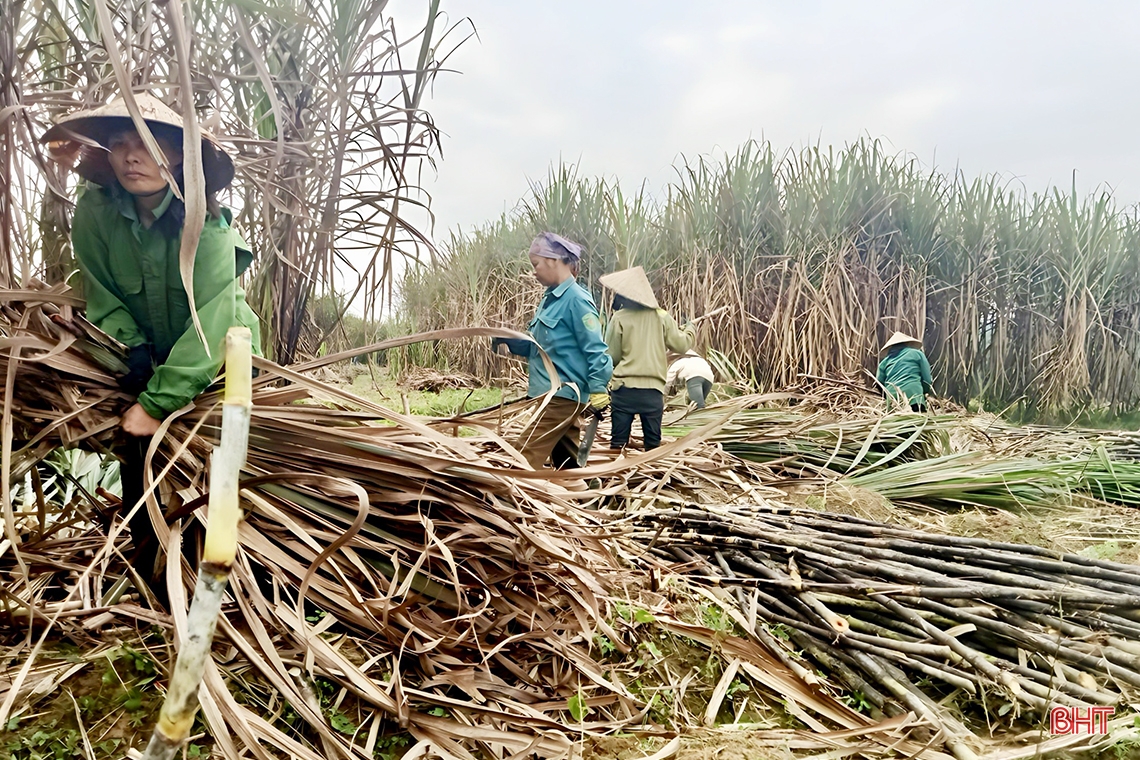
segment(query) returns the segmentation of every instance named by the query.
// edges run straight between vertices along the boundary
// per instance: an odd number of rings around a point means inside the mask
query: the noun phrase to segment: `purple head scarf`
[[[543,232],[536,237],[530,247],[530,253],[541,257],[561,260],[572,266],[576,266],[580,261],[582,254],[582,249],[580,245],[554,233],[548,232]]]

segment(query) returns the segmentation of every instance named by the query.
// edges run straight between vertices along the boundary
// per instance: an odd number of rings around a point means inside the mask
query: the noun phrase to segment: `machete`
[[[578,467],[585,467],[594,441],[600,420],[603,415],[601,411],[588,408],[585,414],[590,417],[582,437],[577,456],[577,463]]]

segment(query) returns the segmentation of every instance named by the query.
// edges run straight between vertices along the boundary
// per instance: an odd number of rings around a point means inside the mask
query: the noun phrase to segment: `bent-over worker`
[[[232,213],[218,205],[216,194],[230,183],[235,173],[232,160],[211,135],[203,131],[202,156],[206,184],[207,212],[194,263],[193,284],[196,310],[210,351],[209,355],[194,326],[179,267],[179,254],[186,211],[136,130],[122,99],[104,106],[64,117],[43,136],[54,158],[68,164],[81,157],[75,170],[82,178],[72,224],[72,247],[82,276],[87,319],[129,348],[128,373],[119,380],[121,388],[136,399],[123,415],[120,428],[127,441],[120,449],[124,509],[131,509],[143,496],[144,458],[150,440],[167,416],[189,403],[213,382],[223,362],[225,333],[232,326],[246,326],[252,331],[254,352],[260,353],[259,324],[237,279],[253,260],[250,248],[231,226]],[[183,189],[182,117],[149,93],[134,97],[168,164],[175,183]],[[131,538],[137,552],[134,563],[144,578],[157,581],[157,539],[145,506],[130,521]],[[86,138],[100,147],[79,147],[74,136]]]
[[[535,398],[549,393],[553,384],[534,342],[547,353],[562,384],[539,415],[521,434],[516,445],[533,469],[540,469],[549,459],[556,469],[576,468],[581,430],[581,415],[588,410],[600,415],[610,402],[607,390],[613,367],[602,336],[600,316],[592,296],[576,282],[582,253],[580,245],[554,233],[544,232],[534,239],[528,254],[536,278],[546,289],[535,316],[527,326],[534,341],[493,338],[491,346],[505,345],[511,353],[528,360],[528,397]]]
[[[932,391],[932,379],[930,365],[922,349],[920,340],[901,332],[895,332],[883,346],[882,350],[885,354],[878,367],[877,380],[884,390],[889,399],[909,406],[914,412],[926,412],[926,395]]]
[[[614,364],[613,378],[611,382],[612,410],[611,449],[620,451],[628,445],[634,416],[640,417],[645,450],[651,450],[660,445],[667,369],[666,352],[670,350],[680,353],[689,350],[695,337],[695,329],[689,323],[680,329],[671,315],[660,307],[642,266],[601,276],[600,283],[615,293],[613,304],[615,310],[607,328],[606,343]]]
[[[669,396],[676,391],[681,384],[685,386],[690,402],[694,404],[697,409],[705,408],[708,395],[712,388],[714,373],[709,363],[694,350],[690,350],[681,355],[675,357],[669,367],[666,379],[666,392]]]

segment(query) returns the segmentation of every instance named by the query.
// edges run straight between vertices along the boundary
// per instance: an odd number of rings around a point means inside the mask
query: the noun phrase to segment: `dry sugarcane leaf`
[[[734,659],[729,663],[717,684],[710,699],[702,721],[707,728],[714,725],[721,706],[730,686],[735,678],[741,664],[740,659]]]
[[[208,356],[221,347],[210,345],[203,330],[196,306],[196,295],[194,287],[194,265],[198,246],[207,215],[205,181],[202,159],[202,140],[195,107],[189,41],[185,27],[182,0],[164,0],[163,4],[172,33],[178,74],[183,123],[183,178],[185,185],[182,195],[185,205],[185,220],[180,238],[179,267],[182,284],[187,296],[189,309],[195,330]]]

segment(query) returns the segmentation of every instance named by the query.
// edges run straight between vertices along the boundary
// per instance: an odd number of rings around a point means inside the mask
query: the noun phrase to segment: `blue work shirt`
[[[535,316],[528,325],[528,331],[550,358],[562,384],[555,396],[586,404],[590,394],[605,393],[612,374],[613,364],[602,335],[599,313],[591,295],[571,277],[557,286],[547,289]],[[541,357],[533,343],[521,340],[505,340],[511,353],[528,358],[528,396],[533,398],[549,392],[552,384]]]

